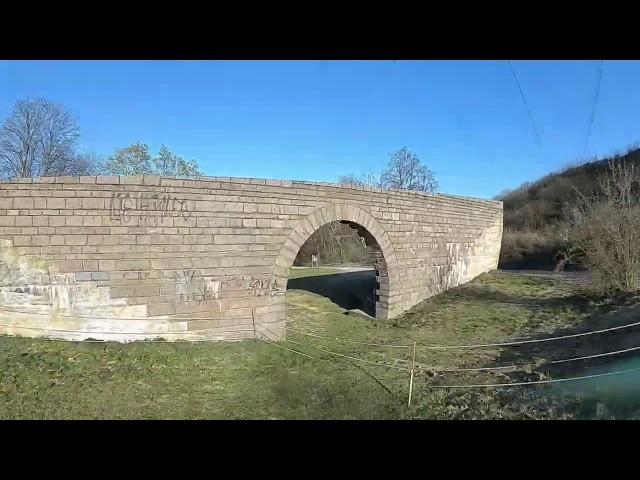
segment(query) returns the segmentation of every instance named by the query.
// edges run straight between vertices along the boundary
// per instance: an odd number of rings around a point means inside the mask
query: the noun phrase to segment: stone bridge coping
[[[345,184],[328,182],[293,180],[286,180],[240,177],[218,177],[214,176],[182,177],[170,177],[150,175],[115,176],[105,175],[96,176],[64,176],[6,179],[0,179],[0,183],[52,183],[77,184],[84,183],[88,184],[135,185],[164,186],[187,187],[189,182],[211,182],[292,187],[298,185],[305,185],[329,187],[371,192],[392,194],[401,196],[418,197],[433,197],[448,198],[483,203],[502,209],[502,201],[450,194],[438,193],[430,193],[401,189],[391,189],[351,184]]]

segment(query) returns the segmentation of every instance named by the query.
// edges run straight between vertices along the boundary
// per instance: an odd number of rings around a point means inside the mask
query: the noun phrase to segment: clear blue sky
[[[585,155],[585,140],[593,101],[598,61],[517,61],[513,62],[543,143],[539,147],[511,71],[505,61],[9,61],[0,61],[0,118],[6,117],[15,101],[23,97],[43,96],[66,105],[79,120],[82,134],[79,148],[107,156],[115,149],[138,141],[147,143],[155,153],[162,143],[182,157],[197,159],[207,175],[334,181],[339,174],[350,172],[358,174],[369,167],[381,171],[391,151],[406,146],[435,171],[443,192],[491,198],[502,190],[536,178]],[[588,154],[607,154],[640,140],[640,62],[605,61],[599,101]]]

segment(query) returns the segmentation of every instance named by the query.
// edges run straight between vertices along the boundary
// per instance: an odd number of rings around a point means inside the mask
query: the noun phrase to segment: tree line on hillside
[[[103,162],[93,152],[78,152],[77,146],[80,135],[80,128],[78,122],[64,106],[43,98],[19,100],[0,127],[0,177],[9,178],[18,178],[48,176],[109,174],[118,175],[151,174],[182,177],[202,175],[197,163],[193,160],[186,160],[172,153],[163,145],[157,156],[152,156],[147,145],[142,143],[136,143],[127,147],[118,149]]]
[[[595,286],[605,291],[640,291],[640,148],[634,146],[624,153],[618,153],[610,157],[575,164],[511,191],[504,192],[496,198],[503,201],[504,215],[504,228],[500,263],[502,267],[521,267],[528,268],[551,267],[559,271],[572,264],[587,268],[596,276]]]

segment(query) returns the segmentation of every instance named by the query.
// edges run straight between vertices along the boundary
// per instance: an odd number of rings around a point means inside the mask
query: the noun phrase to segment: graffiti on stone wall
[[[158,193],[146,193],[116,192],[112,194],[110,205],[110,211],[111,219],[123,223],[130,223],[132,218],[138,218],[139,222],[146,225],[156,226],[161,223],[163,217],[180,217],[184,220],[190,219],[191,215],[187,200],[177,198],[168,194],[162,195]],[[146,214],[143,212],[154,212],[154,214]],[[140,212],[135,215],[134,212]]]
[[[225,292],[241,290],[250,290],[249,296],[270,296],[283,295],[285,290],[276,278],[257,278],[253,276],[249,278],[235,279],[216,280],[203,276],[199,270],[189,269],[175,272],[176,295],[178,296],[180,303],[189,302],[200,302],[218,299],[220,292]]]
[[[249,278],[233,279],[223,281],[222,286],[222,291],[246,290],[250,290],[250,296],[273,296],[281,294],[284,294],[284,290],[276,278],[256,278],[254,275]]]
[[[218,299],[220,287],[220,281],[210,279],[203,276],[199,270],[188,269],[175,272],[176,290],[180,303],[193,302],[204,302]]]
[[[259,279],[252,277],[252,278],[249,284],[249,288],[252,292],[252,295],[257,296],[266,295],[273,296],[281,294],[284,294],[284,291],[279,284],[277,278]]]

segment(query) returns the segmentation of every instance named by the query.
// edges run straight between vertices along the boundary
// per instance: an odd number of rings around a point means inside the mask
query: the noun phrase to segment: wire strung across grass
[[[540,366],[544,364],[558,364],[607,356],[625,353],[640,350],[640,346],[609,352],[579,357],[547,361],[540,363],[532,363],[516,365],[512,365],[492,367],[480,367],[458,368],[446,368],[432,367],[417,365],[416,368],[427,371],[442,372],[484,371],[505,370],[511,369],[515,371],[522,370],[527,367],[533,367]]]
[[[526,344],[547,342],[548,341],[554,341],[608,332],[632,327],[640,325],[640,321],[624,325],[586,332],[575,334],[551,337],[547,337],[540,339],[534,339],[505,342],[482,344],[456,345],[417,345],[416,348],[431,349],[465,349],[510,346],[516,346]],[[399,348],[412,348],[412,345],[397,345],[359,342],[313,334],[293,329],[289,327],[282,327],[293,332],[312,337],[320,338],[333,341],[353,343],[370,346],[390,347]]]
[[[534,385],[560,383],[565,382],[596,378],[640,371],[640,367],[635,368],[597,374],[555,379],[533,381],[487,384],[471,384],[449,385],[434,385],[428,384],[426,388],[493,388]],[[405,368],[390,365],[382,363],[373,362],[346,355],[344,355],[297,342],[286,340],[291,343],[317,349],[324,352],[340,356],[354,360],[397,369],[405,370]],[[599,357],[607,355],[617,354],[640,349],[640,347],[633,347],[633,348],[599,354],[594,355],[554,361],[553,363],[558,363]],[[266,341],[271,344],[310,358],[327,362],[327,359],[312,356],[302,352],[285,347],[274,342]]]
[[[416,348],[439,350],[437,349],[463,349],[514,346],[526,344],[547,342],[608,332],[636,326],[640,325],[640,321],[634,323],[576,334],[542,338],[542,339],[517,340],[505,342],[482,344],[454,345],[426,345],[418,344]],[[355,341],[347,339],[333,338],[317,334],[302,331],[286,326],[281,327],[298,334],[321,339],[366,346],[396,348],[404,348],[408,349],[413,347],[413,345],[403,345]],[[67,318],[85,318],[97,320],[126,320],[149,321],[154,317],[125,318],[105,317],[98,317],[78,315],[55,314]],[[47,316],[51,314],[44,312],[32,312],[23,310],[0,307],[0,311],[15,313],[33,314]],[[5,326],[28,329],[35,329],[55,331],[61,331],[73,333],[86,333],[78,331],[54,329],[48,329],[15,325],[0,325]],[[191,320],[218,320],[220,318],[196,317]],[[131,333],[123,332],[95,332],[93,333],[118,334],[129,334]],[[180,318],[180,320],[190,320],[189,318]],[[140,334],[136,332],[132,332],[132,334]]]
[[[416,365],[417,368],[424,371],[441,372],[454,372],[493,371],[506,370],[521,371],[529,367],[535,367],[544,364],[558,364],[603,357],[608,356],[621,354],[640,350],[640,346],[624,349],[584,356],[553,360],[540,363],[514,364],[505,366],[489,367],[448,368],[444,368],[433,366]],[[284,340],[296,344],[300,346],[304,346],[331,354],[353,359],[359,361],[382,366],[404,370],[404,368],[382,362],[375,362],[334,352],[310,345],[286,339]],[[403,362],[404,360],[394,358],[393,360]]]
[[[284,338],[283,341],[291,343],[300,346],[309,348],[323,352],[332,355],[378,366],[383,366],[389,368],[400,370],[407,370],[407,368],[394,365],[388,364],[384,362],[377,362],[352,356],[343,354],[311,345]],[[268,328],[262,326],[261,328],[267,331],[272,334],[277,335],[277,334]],[[287,329],[287,326],[282,326],[277,328]],[[397,359],[393,359],[397,361],[401,361],[403,360]]]
[[[383,383],[377,378],[369,372],[363,368],[356,364],[348,364],[344,362],[335,360],[333,361],[323,358],[313,356],[300,351],[283,346],[265,339],[261,337],[256,337],[256,338],[265,342],[272,345],[309,358],[321,361],[327,363],[344,367],[355,367],[365,374],[392,396],[396,397],[392,390]]]
[[[640,346],[613,351],[585,356],[554,360],[539,363],[517,364],[493,367],[444,368],[433,366],[415,365],[418,369],[426,371],[439,372],[461,372],[506,370],[521,371],[528,367],[534,367],[546,364],[558,364],[590,359],[626,353],[640,350]],[[405,368],[381,362],[375,362],[334,352],[307,344],[285,339],[285,341],[321,351],[327,353],[344,357],[371,364],[404,370],[409,367]],[[393,360],[404,362],[404,360],[394,358]]]
[[[328,360],[322,358],[313,356],[297,350],[291,349],[289,348],[261,337],[256,337],[256,338],[274,346],[290,351],[297,354],[305,356],[305,357],[325,362]]]
[[[436,372],[469,372],[476,371],[523,370],[524,368],[540,366],[540,363],[530,363],[526,364],[515,364],[506,366],[453,368],[419,365],[415,366],[420,370]],[[11,327],[34,330],[74,333],[114,335],[151,335],[174,334],[179,332],[101,332],[95,331],[91,332],[75,330],[51,329],[46,329],[42,327],[34,327],[5,324],[0,324],[3,327]],[[381,362],[372,361],[335,352],[307,344],[285,339],[285,341],[301,346],[314,349],[332,355],[339,356],[361,362],[401,370],[406,368]],[[548,364],[557,364],[603,357],[640,350],[640,346],[625,349],[585,356],[542,362]],[[115,343],[115,340],[100,340],[88,339],[82,340],[40,337],[36,338],[54,341],[96,343]],[[212,339],[180,339],[178,343],[182,341],[192,343],[208,342]],[[147,339],[142,341],[148,343],[176,343],[176,341]],[[253,329],[245,329],[241,330],[223,330],[218,333],[228,333],[249,332]],[[305,333],[284,326],[280,328],[293,331],[304,335]],[[22,338],[14,335],[1,334],[0,336],[12,338]],[[332,338],[310,334],[309,336],[332,340]],[[364,342],[355,342],[367,345],[381,346],[381,344],[368,344]],[[401,359],[393,358],[393,360],[400,362],[407,361]],[[629,325],[618,327],[613,327],[613,329],[623,328]],[[603,330],[589,333],[606,331],[610,329]],[[569,337],[555,337],[554,339]],[[185,335],[186,331],[180,335]]]
[[[640,367],[610,372],[574,377],[555,379],[534,381],[520,382],[489,384],[471,384],[449,385],[436,385],[428,384],[426,388],[486,388],[499,387],[522,386],[538,384],[548,384],[596,378],[606,376],[608,376],[640,371]]]
[[[533,381],[489,384],[434,385],[425,385],[429,388],[492,388],[548,384],[582,380],[622,374],[640,371],[640,367],[635,368],[597,374],[557,379]],[[376,362],[351,356],[290,340],[284,340],[297,345],[304,346],[330,354],[366,363],[404,371],[406,368],[380,362]],[[548,362],[554,364],[600,357],[639,350],[640,346],[626,349],[587,356],[552,361]],[[40,339],[51,341],[57,341],[77,343],[116,343],[110,340],[95,340],[89,339],[83,340],[63,339],[42,337],[34,338],[0,334],[1,337]],[[256,338],[279,348],[284,349],[308,358],[325,362],[330,360],[310,355],[300,351],[289,348],[261,337]],[[436,371],[476,371],[506,369],[520,366],[513,365],[502,367],[488,367],[453,369],[441,369]],[[157,340],[144,340],[144,343],[191,343],[208,342],[212,340],[187,340],[179,341]],[[418,366],[419,369],[435,371],[433,368]],[[238,331],[229,331],[225,333],[232,333]],[[536,364],[528,364],[535,366]]]
[[[291,340],[285,339],[286,342],[292,343],[296,345],[303,346],[323,352],[332,355],[338,356],[360,362],[394,369],[404,371],[408,370],[408,367],[401,367],[396,365],[392,365],[384,362],[378,362],[347,355],[336,352],[307,344],[298,342]]]
[[[334,338],[329,337],[312,333],[300,331],[287,326],[284,326],[285,329],[302,335],[328,340],[361,345],[370,346],[382,347],[399,348],[411,348],[413,345],[402,345],[386,344],[374,343],[360,342],[346,339]]]
[[[598,330],[576,334],[513,342],[506,342],[490,344],[463,345],[451,346],[434,346],[423,345],[419,347],[439,349],[508,346],[558,340],[612,331],[639,325],[640,321],[630,324]],[[527,364],[487,367],[450,368],[444,367],[417,365],[418,370],[437,372],[462,372],[512,370],[516,371],[531,367],[541,366],[540,362]],[[0,327],[10,327],[33,330],[106,335],[159,335],[170,335],[178,333],[189,336],[189,332],[107,332],[54,329],[39,327],[22,326],[13,324],[0,324]],[[372,361],[336,352],[307,344],[285,339],[285,341],[301,346],[314,349],[328,354],[378,366],[382,366],[399,370],[404,370],[408,368],[381,362]],[[287,326],[278,327],[306,336],[328,340],[369,346],[401,348],[409,348],[411,345],[400,345],[360,342],[314,334],[294,329]],[[557,364],[615,355],[640,350],[640,346],[620,350],[585,356],[542,362],[549,364]],[[37,337],[41,339],[56,341],[95,343],[107,343],[116,341],[87,339],[83,340]],[[146,343],[176,343],[176,341],[147,339],[142,341]],[[222,330],[218,333],[233,333],[254,331],[251,328],[241,330]],[[186,342],[195,343],[212,341],[209,339],[180,339]],[[326,360],[295,351],[310,358],[321,360]],[[19,338],[19,336],[0,334],[4,337]],[[392,359],[399,362],[406,362],[406,360],[394,358]],[[284,346],[276,345],[285,348]]]

